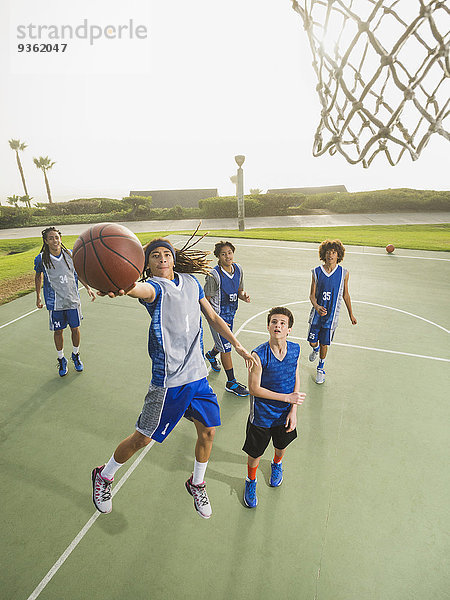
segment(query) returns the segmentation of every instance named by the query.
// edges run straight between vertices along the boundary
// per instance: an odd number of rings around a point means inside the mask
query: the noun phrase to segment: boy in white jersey
[[[214,254],[218,259],[218,265],[212,269],[206,277],[204,291],[207,299],[215,310],[223,319],[233,332],[233,323],[235,314],[238,308],[238,299],[250,303],[250,295],[244,291],[244,278],[242,266],[234,262],[235,247],[230,241],[221,241],[215,244]],[[213,371],[220,372],[220,364],[216,357],[220,352],[221,359],[227,378],[225,389],[229,392],[241,397],[249,396],[247,388],[236,380],[231,357],[231,344],[211,327],[211,332],[214,342],[214,347],[204,355],[209,362]]]
[[[54,341],[58,356],[58,370],[61,377],[65,376],[68,371],[68,364],[64,354],[64,348],[63,331],[69,324],[73,346],[71,357],[76,371],[81,372],[84,368],[80,358],[79,349],[80,345],[81,303],[78,290],[78,277],[73,265],[71,253],[61,242],[61,233],[54,227],[49,227],[42,231],[43,245],[39,255],[34,259],[35,279],[36,305],[40,310],[43,306],[41,295],[42,284],[46,307],[49,312],[49,318],[50,330],[54,332]],[[95,300],[95,293],[84,283],[86,289],[91,299]]]
[[[244,502],[247,507],[254,508],[257,504],[256,487],[257,481],[256,472],[261,458],[271,439],[274,446],[274,458],[271,464],[270,486],[277,487],[281,485],[283,478],[282,460],[286,448],[297,436],[296,428],[297,420],[297,405],[302,405],[306,395],[300,392],[299,364],[300,352],[299,344],[287,341],[287,336],[291,331],[294,320],[291,311],[283,306],[270,309],[267,319],[269,341],[257,347],[252,353],[257,365],[249,373],[248,384],[250,395],[250,414],[247,422],[246,439],[242,450],[248,455],[244,495]]]
[[[320,359],[317,369],[316,384],[323,384],[325,380],[324,362],[338,322],[342,299],[344,300],[352,324],[356,325],[357,321],[353,314],[350,296],[348,289],[348,282],[349,276],[348,271],[338,264],[344,259],[345,249],[340,240],[327,240],[319,245],[319,257],[324,264],[312,270],[312,279],[310,291],[310,300],[312,304],[309,320],[309,329],[307,338],[312,350],[309,356],[311,362],[315,361],[320,353]]]
[[[185,482],[186,490],[193,496],[195,509],[202,518],[209,518],[212,512],[204,481],[204,477],[212,446],[216,426],[220,425],[220,413],[217,399],[206,378],[207,371],[203,355],[201,317],[201,312],[210,324],[230,342],[249,367],[254,363],[252,357],[240,344],[221,317],[216,314],[205,297],[202,288],[192,272],[209,272],[205,252],[188,250],[187,243],[183,249],[177,251],[167,239],[154,239],[145,248],[145,281],[137,282],[127,295],[139,299],[151,316],[148,343],[148,349],[152,362],[152,379],[133,433],[119,444],[108,463],[92,470],[93,496],[94,503],[99,512],[108,513],[112,511],[111,486],[115,472],[140,449],[149,444],[152,439],[160,443],[166,438],[181,418],[185,416],[195,424],[197,435],[193,475]],[[118,295],[125,295],[122,289]]]

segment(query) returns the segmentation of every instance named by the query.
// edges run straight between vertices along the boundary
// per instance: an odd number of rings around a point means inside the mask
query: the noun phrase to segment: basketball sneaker
[[[257,506],[258,500],[256,494],[256,489],[257,479],[250,480],[247,476],[245,481],[244,500],[244,504],[249,508],[253,508]]]
[[[113,480],[102,479],[101,472],[105,465],[94,468],[92,472],[93,500],[95,506],[100,513],[110,513],[112,510],[112,503],[111,488]]]
[[[316,348],[312,348],[311,352],[309,355],[309,360],[310,362],[314,362],[319,355],[319,350],[320,346],[319,344]]]
[[[82,372],[84,368],[84,366],[80,359],[80,357],[79,353],[76,354],[72,353],[71,358],[74,364],[76,372]]]
[[[56,359],[58,360],[58,364],[59,374],[61,377],[65,376],[68,372],[68,366],[67,359],[64,357]]]
[[[326,370],[317,368],[317,373],[315,382],[318,384],[323,384],[325,381],[325,371]]]
[[[229,392],[233,393],[238,396],[243,397],[249,396],[249,392],[247,388],[243,385],[239,383],[238,383],[235,379],[231,381],[227,381],[225,385],[225,389]]]
[[[193,496],[194,502],[194,506],[196,510],[201,517],[206,519],[211,517],[212,510],[208,495],[207,495],[205,482],[195,485],[192,483],[193,475],[192,475],[185,483],[186,489],[191,496]]]
[[[216,372],[219,372],[221,368],[220,363],[216,358],[216,357],[211,354],[209,350],[205,355],[206,359],[207,359],[211,366],[211,369]]]
[[[271,466],[271,475],[269,483],[271,487],[277,487],[281,485],[283,478],[283,474],[282,463],[276,463],[272,461]]]

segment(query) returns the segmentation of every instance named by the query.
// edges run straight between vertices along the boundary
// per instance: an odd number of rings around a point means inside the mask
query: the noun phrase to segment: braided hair
[[[173,249],[175,254],[175,264],[174,271],[181,273],[196,273],[209,274],[211,267],[209,266],[210,260],[206,258],[210,251],[202,251],[197,249],[193,250],[191,248],[204,238],[208,232],[204,234],[197,240],[190,244],[200,227],[201,221],[196,229],[181,249],[175,248],[168,239],[162,238],[156,238],[144,245],[144,253],[151,244],[153,246],[155,242],[162,242],[164,246],[170,245]],[[151,269],[145,263],[142,280],[152,277]]]
[[[48,244],[46,243],[47,235],[52,231],[57,232],[61,239],[61,232],[53,226],[44,229],[41,233],[42,233],[43,244],[41,250],[43,263],[45,267],[50,268],[54,268],[53,264],[50,257],[50,252]],[[64,260],[68,268],[70,269],[70,266],[67,260],[66,255],[71,256],[69,251],[61,241],[61,246]]]

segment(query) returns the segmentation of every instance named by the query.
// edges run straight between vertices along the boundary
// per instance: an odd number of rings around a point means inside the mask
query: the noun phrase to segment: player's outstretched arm
[[[199,300],[202,313],[205,317],[210,325],[223,337],[229,341],[233,346],[238,354],[244,359],[248,369],[252,369],[255,365],[255,361],[251,354],[242,346],[223,319],[216,313],[206,298],[203,298]]]
[[[348,282],[349,274],[348,271],[345,277],[344,284],[343,298],[347,308],[349,316],[350,319],[352,324],[357,324],[357,321],[353,314],[350,296],[348,289]]]
[[[298,391],[294,391],[289,394],[280,393],[269,390],[261,386],[262,366],[259,358],[257,354],[253,352],[252,355],[257,364],[250,372],[248,378],[248,388],[251,394],[254,396],[271,400],[275,400],[295,405],[301,405],[306,397],[306,394]]]
[[[153,302],[156,293],[154,287],[148,283],[142,282],[136,282],[132,288],[126,291],[122,289],[117,292],[110,292],[106,294],[102,292],[96,292],[100,296],[104,296],[106,295],[112,298],[119,296],[127,295],[131,297],[144,300],[149,303]]]

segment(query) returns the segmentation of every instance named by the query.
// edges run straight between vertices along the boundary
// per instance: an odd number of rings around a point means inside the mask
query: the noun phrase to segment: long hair
[[[171,242],[165,238],[156,238],[151,240],[143,246],[144,252],[149,245],[159,241],[169,244],[175,250],[175,262],[174,271],[181,273],[194,273],[209,274],[211,267],[209,266],[210,260],[206,258],[210,252],[196,249],[192,251],[192,247],[204,238],[207,234],[207,232],[197,240],[190,244],[197,232],[201,224],[201,221],[197,228],[181,249],[175,248]],[[147,264],[144,267],[142,281],[153,276]]]
[[[51,256],[48,245],[46,242],[47,236],[49,232],[53,231],[59,234],[60,238],[62,237],[60,231],[53,226],[44,229],[41,233],[42,233],[43,244],[41,250],[43,263],[45,267],[50,268],[55,268],[51,260]],[[64,260],[70,271],[70,266],[67,260],[66,255],[71,256],[69,251],[61,241],[61,246]]]

